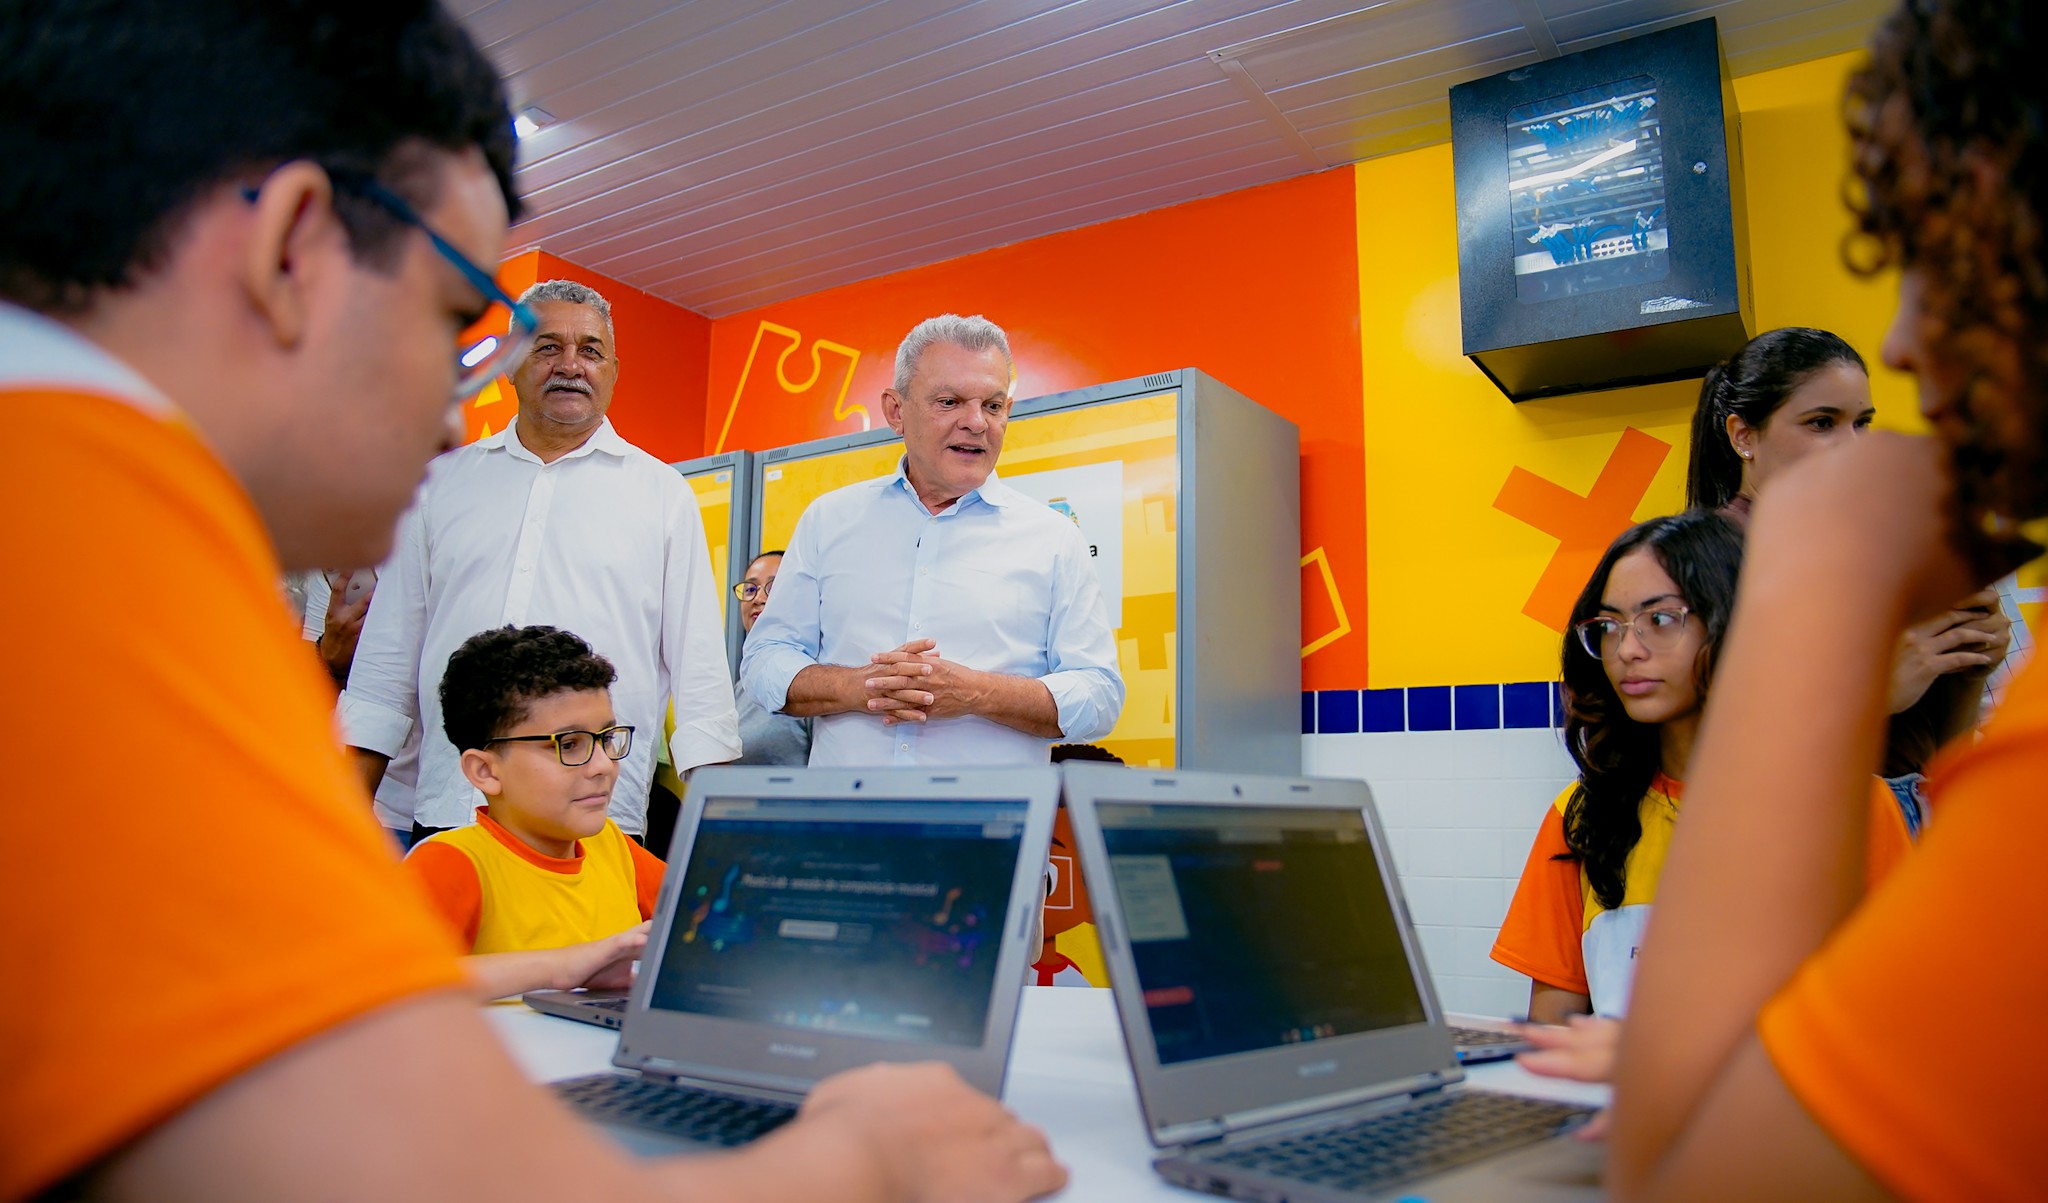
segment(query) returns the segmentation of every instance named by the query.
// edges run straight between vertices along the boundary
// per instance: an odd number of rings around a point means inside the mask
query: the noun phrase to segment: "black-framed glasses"
[[[530,308],[508,294],[491,275],[461,252],[416,214],[410,204],[365,173],[322,166],[337,190],[346,191],[371,201],[402,222],[423,232],[435,250],[487,300],[504,306],[511,315],[506,334],[489,336],[457,350],[456,382],[453,399],[459,401],[477,393],[498,376],[512,372],[529,350],[539,320]],[[243,198],[253,203],[261,193],[258,187],[244,187]]]
[[[736,598],[744,602],[749,602],[767,597],[772,590],[772,581],[764,583],[749,581],[743,581],[733,586],[733,592]]]
[[[629,725],[615,725],[602,731],[574,730],[547,734],[492,738],[487,744],[503,742],[551,742],[560,763],[566,767],[579,767],[589,763],[598,747],[602,747],[607,757],[614,761],[623,760],[630,752],[634,727]]]
[[[1581,621],[1572,628],[1578,643],[1591,656],[1598,659],[1618,653],[1623,631],[1632,630],[1643,647],[1653,652],[1665,651],[1676,645],[1684,631],[1690,611],[1687,606],[1659,608],[1643,612],[1628,620],[1612,616],[1599,616]]]

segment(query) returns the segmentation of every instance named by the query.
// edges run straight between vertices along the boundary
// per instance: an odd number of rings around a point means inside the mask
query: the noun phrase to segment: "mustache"
[[[595,393],[589,382],[580,378],[555,376],[550,378],[544,386],[543,391],[552,391],[563,390],[579,392],[587,396]]]

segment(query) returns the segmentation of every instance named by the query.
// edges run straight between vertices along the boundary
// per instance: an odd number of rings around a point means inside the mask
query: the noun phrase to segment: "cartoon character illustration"
[[[1039,957],[1032,967],[1031,984],[1071,986],[1108,985],[1101,968],[1100,953],[1092,921],[1092,907],[1075,852],[1071,821],[1063,805],[1057,814],[1048,857],[1047,895],[1043,911],[1043,941]],[[1094,981],[1083,967],[1084,960],[1094,969]],[[1068,951],[1063,952],[1058,939],[1066,935]]]
[[[1093,920],[1092,904],[1081,872],[1070,818],[1063,804],[1057,813],[1048,856],[1047,897],[1042,913],[1043,943],[1029,980],[1036,985],[1107,986],[1109,982]],[[1051,763],[1078,760],[1123,764],[1122,758],[1097,744],[1062,743],[1052,746],[1049,756]]]

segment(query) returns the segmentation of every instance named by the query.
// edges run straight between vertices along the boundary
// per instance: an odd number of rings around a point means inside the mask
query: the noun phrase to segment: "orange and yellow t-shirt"
[[[626,835],[609,818],[596,836],[577,841],[573,857],[555,858],[534,849],[493,819],[488,806],[477,808],[475,825],[438,834],[416,846],[404,863],[469,951],[478,954],[559,948],[609,937],[651,917],[664,875],[664,863]]]
[[[1594,997],[1598,1013],[1621,1014],[1621,1009],[1600,1006],[1605,995],[1627,1000],[1628,982],[1612,980],[1629,972],[1642,918],[1654,901],[1683,799],[1683,783],[1659,773],[1638,808],[1643,833],[1625,861],[1623,906],[1611,912],[1599,902],[1578,861],[1556,859],[1569,852],[1562,822],[1576,784],[1563,789],[1545,816],[1491,955],[1496,961],[1543,984]],[[1911,849],[1912,841],[1896,799],[1882,780],[1872,777],[1866,853],[1866,882],[1872,885],[1885,879]],[[1606,927],[1615,930],[1605,983],[1588,973],[1587,948],[1601,949]]]
[[[2048,1078],[2048,1045],[2033,1036],[2048,1015],[2048,965],[2039,931],[2048,909],[2048,879],[2039,862],[2048,843],[2048,675],[2039,659],[2015,680],[1980,740],[1951,747],[1930,764],[1929,790],[1936,811],[1914,855],[1843,924],[1760,1015],[1759,1030],[1765,1049],[1793,1095],[1833,1139],[1882,1184],[1902,1197],[1977,1201],[2039,1199],[2044,1191],[2039,1150],[2045,1128],[2039,1085]]]
[[[6,808],[24,854],[12,858],[0,894],[0,943],[20,977],[0,998],[0,1201],[32,1196],[84,1168],[264,1059],[385,1003],[465,981],[447,931],[403,874],[333,733],[333,690],[284,607],[272,545],[244,491],[168,404],[87,343],[45,320],[0,305],[0,408],[35,417],[36,437],[0,475],[0,555],[11,575],[0,595],[0,629],[12,635],[0,720],[15,748]]]

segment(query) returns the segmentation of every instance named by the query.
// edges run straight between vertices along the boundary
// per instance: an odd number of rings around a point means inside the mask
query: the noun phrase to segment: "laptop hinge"
[[[1222,1140],[1229,1130],[1222,1120],[1203,1120],[1166,1128],[1155,1133],[1155,1143],[1164,1146],[1189,1146]]]
[[[807,1092],[804,1087],[784,1088],[737,1080],[718,1080],[687,1072],[688,1067],[676,1062],[646,1056],[628,1067],[647,1077],[663,1083],[724,1094],[763,1099],[779,1102],[801,1103]]]
[[[1344,1108],[1395,1100],[1438,1091],[1463,1078],[1462,1070],[1428,1072],[1392,1082],[1385,1082],[1349,1091],[1319,1095],[1309,1100],[1291,1100],[1286,1103],[1229,1114],[1212,1123],[1219,1130],[1211,1139],[1312,1116],[1321,1118]]]

